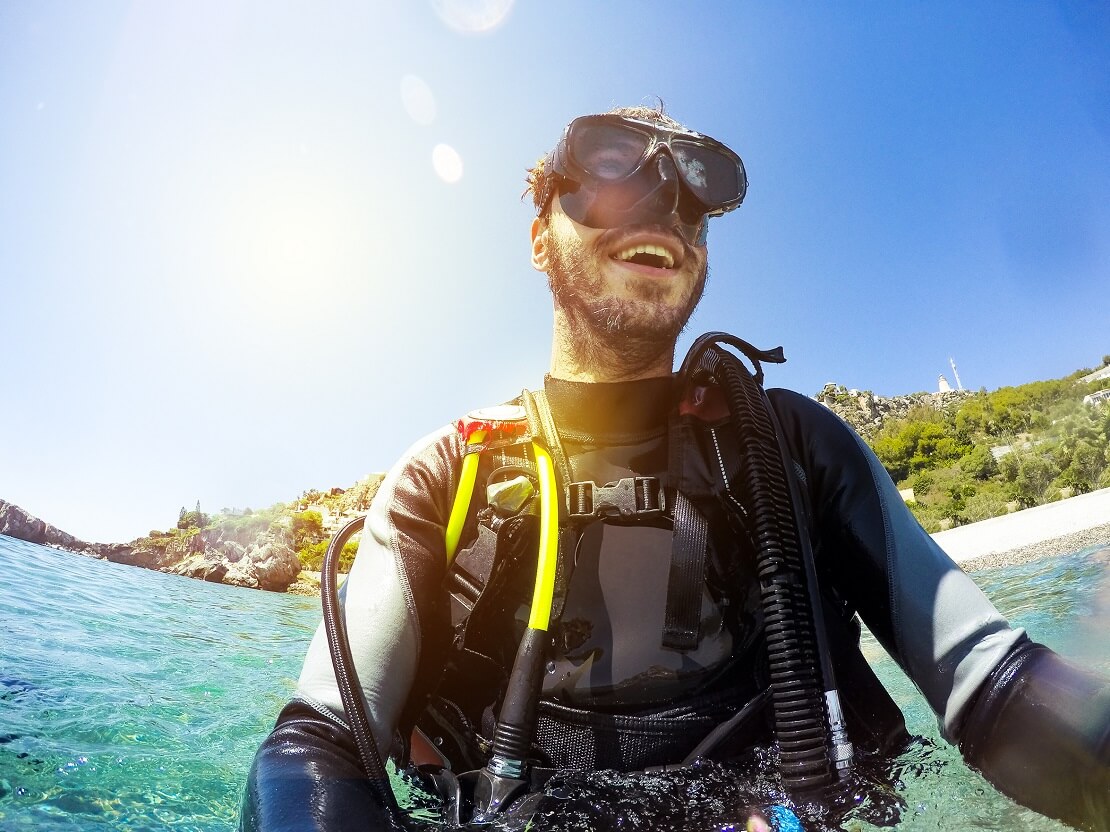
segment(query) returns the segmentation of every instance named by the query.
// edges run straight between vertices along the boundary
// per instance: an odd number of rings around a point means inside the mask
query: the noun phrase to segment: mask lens
[[[743,188],[740,179],[740,170],[737,162],[714,147],[675,138],[671,143],[672,154],[684,181],[694,195],[709,208],[717,208],[741,196]]]
[[[592,176],[602,180],[616,180],[624,178],[634,172],[642,161],[651,141],[649,136],[628,127],[610,123],[588,122],[574,127],[569,138],[569,150],[574,161],[585,171]]]

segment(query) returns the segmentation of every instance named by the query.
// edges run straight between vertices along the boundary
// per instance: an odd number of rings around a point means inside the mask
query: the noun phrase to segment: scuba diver
[[[1110,682],[1067,661],[1010,625],[913,518],[881,464],[856,433],[821,404],[791,391],[763,388],[763,364],[783,362],[782,350],[762,350],[723,332],[700,337],[675,372],[675,344],[707,285],[707,224],[742,204],[748,184],[743,162],[727,145],[683,127],[658,109],[637,107],[575,118],[527,178],[537,214],[531,225],[531,264],[548,277],[554,308],[552,359],[542,389],[470,414],[414,444],[387,475],[367,515],[357,559],[337,599],[325,569],[324,620],[310,646],[294,696],[257,752],[243,803],[242,830],[359,830],[398,826],[398,812],[382,761],[418,766],[459,824],[517,811],[559,770],[651,771],[707,759],[735,760],[758,745],[775,747],[784,788],[801,800],[836,787],[861,755],[896,754],[908,741],[902,715],[859,653],[860,619],[912,680],[938,716],[943,734],[997,789],[1035,811],[1086,829],[1110,825]],[[753,815],[748,828],[769,828]]]

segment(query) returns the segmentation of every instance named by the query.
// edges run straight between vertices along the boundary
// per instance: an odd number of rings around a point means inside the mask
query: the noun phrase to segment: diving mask
[[[546,170],[559,175],[550,177],[541,201],[541,210],[545,209],[557,188],[562,209],[572,220],[592,228],[612,228],[636,224],[655,224],[675,227],[690,244],[701,245],[705,242],[708,218],[731,211],[742,202],[748,185],[741,157],[718,141],[694,132],[615,114],[580,116],[567,126],[558,144],[545,163]]]

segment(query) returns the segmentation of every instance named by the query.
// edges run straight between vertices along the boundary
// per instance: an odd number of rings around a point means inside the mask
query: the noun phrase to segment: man
[[[516,406],[477,413],[418,442],[389,473],[371,508],[357,561],[345,586],[345,619],[374,748],[364,750],[353,738],[322,629],[311,644],[296,694],[256,756],[242,815],[244,829],[356,829],[386,818],[376,758],[390,755],[478,773],[465,788],[480,810],[501,810],[555,768],[612,768],[631,771],[679,763],[698,755],[734,757],[757,743],[778,743],[784,775],[801,791],[844,775],[853,752],[890,753],[906,738],[900,715],[859,656],[853,620],[857,613],[921,690],[940,718],[944,734],[1002,791],[1037,811],[1097,829],[1110,822],[1110,684],[1070,665],[1011,626],[913,520],[875,457],[846,425],[806,397],[779,390],[763,393],[736,360],[706,340],[674,375],[675,343],[706,287],[708,220],[739,206],[747,185],[738,155],[653,109],[633,108],[576,119],[528,180],[538,214],[531,227],[531,263],[548,276],[554,304],[552,362],[543,393],[525,393]],[[755,361],[777,359],[728,337]]]

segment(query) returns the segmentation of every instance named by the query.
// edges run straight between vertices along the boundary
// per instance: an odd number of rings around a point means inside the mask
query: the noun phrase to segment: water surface
[[[222,586],[82,557],[0,536],[0,758],[0,827],[4,830],[234,830],[242,788],[253,754],[292,691],[309,638],[319,618],[318,600]],[[865,650],[906,715],[910,731],[922,737],[898,763],[896,795],[879,795],[879,801],[904,803],[896,829],[1062,830],[1066,827],[1016,807],[960,762],[958,752],[939,739],[933,716],[918,693],[872,639],[865,638]],[[1067,556],[976,574],[976,579],[1004,614],[1048,645],[1110,676],[1110,577],[1106,566],[1110,549],[1094,547]],[[557,791],[562,828],[643,830],[666,828],[741,830],[751,790],[723,767],[710,766],[668,777],[606,776],[565,780]],[[867,830],[880,828],[856,816],[844,828]]]

